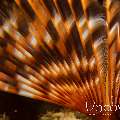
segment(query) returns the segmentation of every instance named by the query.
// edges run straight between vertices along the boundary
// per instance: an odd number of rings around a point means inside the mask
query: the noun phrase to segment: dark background
[[[40,116],[41,114],[41,116],[46,113],[46,111],[54,110],[55,111],[59,111],[60,107],[61,109],[62,107],[52,104],[46,102],[40,101],[35,100],[20,96],[7,93],[3,92],[0,91],[0,114],[4,114],[4,113],[11,118],[9,119],[12,120],[36,120],[38,119],[38,115]]]

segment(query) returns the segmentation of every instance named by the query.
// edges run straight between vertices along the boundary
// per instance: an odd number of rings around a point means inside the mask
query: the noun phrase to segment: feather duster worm
[[[105,0],[102,6],[97,0],[4,0],[0,2],[0,90],[36,99],[50,102],[68,107],[90,115],[95,115],[99,119],[112,119],[116,111],[120,110],[120,35],[119,31],[120,27],[120,0]]]

